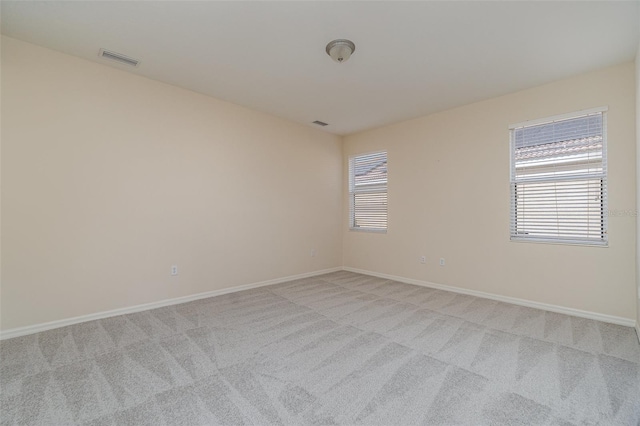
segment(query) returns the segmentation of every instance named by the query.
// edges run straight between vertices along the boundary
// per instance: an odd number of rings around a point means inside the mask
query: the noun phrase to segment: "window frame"
[[[355,167],[354,167],[356,159],[383,153],[388,168],[388,150],[378,150],[376,151],[368,152],[351,155],[348,159],[348,185],[349,207],[349,230],[359,232],[382,233],[382,234],[387,233],[388,227],[388,171],[386,174],[386,181],[383,187],[382,186],[372,189],[357,190],[355,186]],[[355,198],[357,194],[364,194],[366,193],[383,193],[386,195],[385,224],[385,228],[376,228],[359,226],[355,226],[356,213]]]
[[[608,176],[607,117],[608,107],[605,106],[542,118],[509,125],[510,144],[510,200],[509,227],[510,241],[517,242],[555,244],[578,246],[601,247],[608,247],[609,242],[608,227]],[[601,235],[600,239],[596,239],[561,237],[530,236],[521,234],[517,234],[518,228],[517,224],[518,216],[517,208],[518,204],[517,196],[519,183],[536,183],[535,180],[518,180],[516,176],[516,151],[515,134],[516,130],[590,116],[590,115],[601,114],[602,118],[602,154],[601,161],[602,172],[601,176],[594,175],[591,179],[585,176],[565,177],[553,176],[536,181],[542,183],[575,182],[582,180],[600,180],[600,211]],[[557,207],[553,207],[553,211],[557,212]]]

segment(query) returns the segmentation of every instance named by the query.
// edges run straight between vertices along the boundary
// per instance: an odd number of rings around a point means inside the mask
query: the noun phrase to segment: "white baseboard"
[[[635,320],[621,317],[613,316],[548,304],[472,290],[386,274],[348,267],[337,267],[328,269],[290,276],[212,291],[123,308],[85,315],[39,324],[0,331],[0,340],[12,338],[89,321],[148,310],[241,291],[329,273],[343,270],[416,285],[480,297],[533,308],[621,325],[625,326],[634,327],[640,341],[640,325]]]
[[[636,323],[635,330],[639,341],[640,343],[640,324],[637,320]]]
[[[559,313],[579,317],[610,323],[631,327],[635,327],[640,339],[640,325],[636,324],[635,320],[622,317],[608,315],[555,305],[532,301],[473,290],[456,287],[396,276],[348,267],[342,267],[343,270],[411,284],[469,295],[490,299],[513,304]]]
[[[84,322],[143,311],[192,301],[241,291],[281,283],[298,279],[307,278],[332,272],[341,271],[341,267],[327,269],[259,282],[222,289],[154,302],[85,315],[33,325],[0,331],[0,340],[8,339]]]

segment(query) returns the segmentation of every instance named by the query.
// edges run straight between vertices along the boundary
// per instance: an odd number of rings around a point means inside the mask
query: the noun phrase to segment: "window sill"
[[[510,241],[517,243],[523,243],[546,244],[556,245],[577,246],[588,247],[605,248],[609,248],[608,242],[595,242],[591,243],[582,241],[574,241],[566,240],[564,241],[548,239],[536,239],[511,237]]]
[[[387,233],[387,229],[378,229],[366,228],[354,227],[350,227],[349,230],[352,231],[359,232],[374,233],[381,234],[385,234]]]

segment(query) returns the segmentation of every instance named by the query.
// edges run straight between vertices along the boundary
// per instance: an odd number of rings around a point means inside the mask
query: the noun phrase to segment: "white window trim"
[[[353,195],[356,193],[376,192],[382,192],[378,190],[367,191],[367,190],[355,191],[352,172],[352,165],[355,158],[374,154],[385,153],[388,162],[388,150],[377,150],[375,151],[360,153],[349,156],[348,161],[348,186],[349,208],[349,216],[348,218],[350,231],[370,233],[386,234],[388,230],[388,209],[387,212],[387,225],[385,229],[361,227],[354,227],[354,218],[355,212],[354,199]],[[387,195],[387,201],[388,199],[388,180],[385,186],[385,191]]]
[[[601,112],[607,112],[609,107],[605,106],[603,107],[598,107],[589,109],[581,110],[569,113],[561,114],[543,118],[525,121],[518,123],[509,125],[509,130],[513,130],[517,128],[523,127],[527,127],[559,121],[575,118]]]
[[[594,108],[581,110],[569,113],[561,114],[543,118],[525,121],[509,125],[510,141],[509,139],[510,150],[509,154],[510,162],[510,184],[509,196],[512,197],[512,186],[514,182],[513,172],[514,168],[514,131],[518,128],[535,126],[589,115],[597,113],[603,113],[603,143],[602,160],[605,165],[604,179],[606,183],[603,198],[603,225],[605,236],[604,240],[596,241],[572,240],[568,238],[550,238],[534,237],[514,236],[511,232],[511,221],[514,219],[513,214],[512,200],[510,199],[509,229],[510,241],[518,243],[538,243],[559,245],[582,246],[607,248],[609,244],[608,232],[609,228],[608,223],[608,163],[607,118],[608,106]]]

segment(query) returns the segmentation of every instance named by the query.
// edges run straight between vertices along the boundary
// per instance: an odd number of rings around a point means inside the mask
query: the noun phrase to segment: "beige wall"
[[[640,234],[639,236],[640,228],[640,40],[636,56],[635,65],[636,101],[636,186],[637,195],[636,212],[637,216],[636,221],[637,230],[636,231],[636,273],[637,295],[637,310],[636,329],[638,333],[638,337],[640,340]],[[639,23],[640,21],[640,12],[639,14]]]
[[[508,124],[604,105],[609,106],[609,209],[629,212],[636,207],[635,165],[635,100],[634,67],[631,63],[344,138],[344,147],[339,137],[158,82],[2,36],[2,154],[1,161],[2,201],[1,330],[9,329],[344,265],[345,266],[628,318],[635,318],[635,218],[627,216],[610,217],[609,248],[583,247],[509,242],[509,157]],[[389,232],[383,235],[348,231],[346,170],[348,156],[380,149],[389,151]],[[168,276],[172,263],[181,268],[178,277]],[[439,257],[446,258],[446,267],[437,266]],[[419,264],[420,255],[427,255],[427,265]]]
[[[348,157],[355,154],[384,149],[388,150],[389,229],[386,235],[349,231],[347,220],[343,220],[343,258],[344,266],[594,312],[633,320],[636,316],[635,273],[635,242],[636,222],[633,215],[611,217],[609,221],[609,248],[509,242],[509,124],[595,107],[608,106],[609,206],[610,210],[631,211],[636,207],[635,163],[635,109],[634,64],[628,63],[565,80],[401,123],[361,133],[344,138],[343,172],[346,177]],[[343,183],[343,216],[347,215],[347,178]],[[418,257],[427,255],[427,265],[419,264]],[[446,266],[440,267],[437,260],[445,257]]]
[[[341,266],[341,214],[342,157],[340,137],[108,67],[4,37],[2,41],[2,277],[1,323],[2,330]],[[179,276],[170,277],[170,265],[179,265]],[[312,259],[310,249],[318,250]]]

